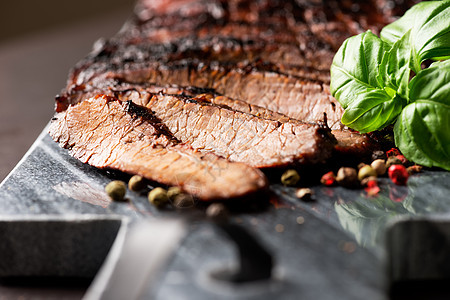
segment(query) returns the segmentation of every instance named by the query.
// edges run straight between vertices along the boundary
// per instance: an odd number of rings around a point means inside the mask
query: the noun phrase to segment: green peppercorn
[[[358,181],[357,171],[353,168],[347,167],[342,167],[337,171],[336,182],[340,185],[346,187],[353,187],[357,185]]]
[[[155,206],[159,208],[162,207],[167,204],[169,199],[168,200],[167,192],[166,190],[160,187],[156,187],[148,193],[148,200]]]
[[[285,171],[281,177],[281,183],[285,186],[294,186],[299,182],[300,178],[300,177],[297,171],[292,169]]]
[[[105,188],[105,191],[110,198],[115,201],[123,201],[126,193],[126,185],[123,181],[117,180],[116,180],[107,184]]]
[[[182,193],[182,192],[181,188],[177,187],[170,187],[167,192],[167,197],[168,195],[169,200],[171,200],[173,201],[176,197]]]
[[[358,174],[358,180],[360,180],[360,181],[370,176],[377,176],[377,174],[375,170],[370,166],[368,165],[364,165],[363,167],[359,169]]]
[[[128,188],[133,191],[139,191],[143,190],[146,186],[145,180],[142,176],[138,175],[135,175],[131,177],[128,183]]]

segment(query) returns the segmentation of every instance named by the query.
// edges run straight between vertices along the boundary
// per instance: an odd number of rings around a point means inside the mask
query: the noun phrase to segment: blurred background
[[[66,1],[51,0],[31,1],[19,0],[15,1],[0,1],[0,22],[0,183],[24,155],[52,117],[54,106],[54,97],[64,87],[70,68],[91,50],[93,43],[101,37],[109,37],[116,33],[131,15],[135,0],[88,0]]]
[[[131,15],[135,0],[86,0],[68,1],[50,0],[32,1],[17,0],[15,1],[0,1],[0,179],[0,183],[20,160],[43,130],[53,115],[55,95],[64,87],[70,68],[90,51],[94,42],[101,37],[109,37],[116,33]],[[8,284],[0,283],[0,299],[80,299],[88,286],[87,282],[44,282],[35,279],[27,282]]]

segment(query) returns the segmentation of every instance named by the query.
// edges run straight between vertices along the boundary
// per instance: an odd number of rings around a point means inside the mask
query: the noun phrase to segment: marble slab
[[[134,255],[116,240],[121,228],[131,234],[136,223],[175,219],[184,220],[185,232],[176,247],[172,247],[170,258],[159,272],[157,284],[145,285],[139,297],[161,299],[357,299],[387,299],[387,292],[392,282],[413,279],[450,278],[449,256],[450,250],[450,173],[442,171],[427,171],[410,177],[407,186],[395,186],[386,178],[381,179],[381,193],[371,198],[362,190],[353,190],[337,187],[313,186],[314,201],[306,202],[295,198],[295,189],[272,184],[268,193],[261,196],[260,203],[267,203],[256,209],[233,212],[229,222],[242,226],[251,234],[273,255],[274,266],[272,279],[237,284],[216,279],[211,275],[219,270],[235,266],[237,262],[236,246],[205,215],[203,209],[156,209],[147,200],[146,195],[128,191],[125,202],[112,202],[104,192],[104,186],[113,179],[128,179],[125,174],[97,169],[79,162],[53,142],[45,129],[22,160],[0,186],[0,277],[53,276],[64,276],[93,278],[112,248],[116,257]],[[109,258],[102,267],[112,271],[117,265],[117,260]],[[153,243],[150,234],[142,245],[150,243],[157,253],[158,242]],[[131,271],[130,278],[141,273]]]

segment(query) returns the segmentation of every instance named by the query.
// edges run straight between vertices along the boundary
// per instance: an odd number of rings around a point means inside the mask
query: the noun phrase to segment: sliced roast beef
[[[145,177],[168,185],[177,186],[203,200],[207,200],[239,197],[253,193],[266,187],[267,183],[265,176],[258,170],[243,164],[230,162],[211,153],[202,153],[194,150],[190,145],[182,143],[172,136],[165,126],[148,109],[135,105],[131,102],[123,102],[111,97],[103,96],[98,96],[79,103],[56,115],[51,124],[50,131],[52,138],[70,151],[71,155],[86,163],[96,167],[117,169],[134,174],[139,174]]]
[[[345,38],[368,29],[376,32],[384,25],[392,21],[398,6],[383,6],[379,0],[346,2],[332,1],[254,1],[242,0],[222,1],[189,0],[159,1],[139,1],[135,18],[128,22],[122,31],[110,40],[97,44],[95,51],[75,68],[70,81],[72,87],[86,84],[96,77],[103,76],[123,80],[134,84],[147,83],[159,85],[171,84],[214,89],[217,93],[274,111],[307,122],[315,122],[323,119],[323,113],[327,114],[328,124],[333,131],[341,129],[340,119],[344,111],[329,92],[329,68],[335,52]],[[414,1],[405,1],[404,8]]]
[[[241,100],[308,122],[321,120],[326,112],[331,129],[340,129],[340,118],[343,111],[329,93],[329,68],[335,52],[345,38],[368,29],[375,32],[384,25],[392,20],[392,15],[376,1],[357,1],[351,4],[334,1],[201,1],[143,1],[139,2],[135,19],[129,22],[119,34],[106,42],[98,44],[94,53],[75,67],[71,81],[77,85],[85,84],[95,76],[107,73],[111,76],[133,83],[147,82],[160,85],[172,84],[212,88],[222,95]]]
[[[151,109],[160,120],[167,126],[174,136],[183,141],[191,144],[193,148],[211,151],[232,161],[243,162],[255,167],[275,167],[290,164],[300,164],[323,163],[331,156],[335,141],[328,128],[317,124],[281,122],[266,119],[213,104],[204,97],[192,97],[159,95],[140,93],[131,93],[123,96]]]
[[[259,106],[249,104],[245,101],[233,99],[216,93],[212,90],[194,87],[162,86],[143,84],[138,85],[110,80],[97,80],[83,90],[73,90],[72,94],[57,99],[57,107],[66,107],[70,104],[76,103],[100,93],[105,93],[124,100],[132,99],[139,104],[149,105],[149,99],[153,98],[152,104],[158,99],[167,100],[177,95],[184,96],[176,100],[182,102],[188,102],[190,106],[212,104],[223,110],[230,110],[255,116],[259,118],[278,122],[282,124],[289,123],[281,128],[293,126],[297,131],[309,126],[320,128],[320,133],[315,139],[322,135],[325,139],[316,141],[322,150],[312,154],[313,149],[309,150],[308,155],[300,155],[302,146],[296,151],[291,149],[295,156],[286,155],[288,151],[273,152],[270,157],[274,158],[279,155],[278,160],[272,160],[272,164],[262,163],[268,159],[263,159],[259,154],[259,164],[254,157],[251,165],[262,167],[273,167],[282,165],[289,161],[297,163],[311,163],[323,161],[328,157],[330,148],[334,142],[334,138],[330,138],[328,130],[322,125],[309,124]],[[376,141],[367,136],[346,130],[331,130],[332,135],[336,138],[335,151],[341,155],[358,157],[370,155],[375,150],[381,148],[380,139]],[[162,105],[150,106],[154,111],[157,107],[160,112],[161,116],[168,115]],[[229,157],[229,150],[222,144],[222,155]],[[192,141],[193,136],[187,137],[179,134],[179,138],[184,141]],[[200,145],[201,149],[212,148],[206,145],[206,140],[204,145]],[[300,142],[299,136],[291,143]],[[173,118],[167,122],[175,122]],[[162,117],[163,122],[167,120]],[[216,143],[223,141],[219,139]],[[190,132],[185,130],[185,134]],[[306,138],[305,134],[302,138]],[[251,162],[243,160],[247,163]]]
[[[386,7],[387,0],[353,1],[255,0],[139,0],[135,14],[119,33],[109,39],[96,43],[93,52],[75,66],[70,74],[67,86],[57,98],[56,107],[57,114],[50,130],[53,138],[71,151],[72,155],[94,166],[112,168],[141,175],[168,185],[177,185],[205,200],[240,196],[251,193],[266,186],[265,176],[245,164],[227,162],[233,160],[260,167],[278,166],[290,163],[315,163],[325,161],[336,141],[330,135],[330,127],[338,140],[335,149],[341,152],[360,153],[370,150],[373,145],[367,137],[343,129],[340,121],[343,110],[329,92],[329,68],[335,52],[347,37],[369,29],[377,33],[382,26],[392,21],[399,12],[403,12],[414,0],[394,0]],[[328,126],[322,125],[325,114]]]
[[[159,93],[157,87],[141,88],[137,85],[132,89],[122,85],[111,85],[98,90],[94,89],[77,95],[71,102],[79,102],[101,92],[108,92],[123,101],[131,100],[137,104],[149,108],[160,121],[165,124],[170,132],[179,140],[190,144],[193,148],[206,152],[211,152],[235,162],[242,162],[255,167],[277,167],[289,164],[306,164],[323,163],[330,157],[336,142],[329,129],[326,125],[311,124],[298,121],[294,122],[286,122],[289,118],[282,119],[281,115],[277,114],[271,118],[263,117],[267,110],[249,105],[241,101],[234,101],[225,97],[215,97],[211,94],[201,94],[197,96],[189,96],[181,91],[174,95]],[[177,91],[174,87],[165,90]]]

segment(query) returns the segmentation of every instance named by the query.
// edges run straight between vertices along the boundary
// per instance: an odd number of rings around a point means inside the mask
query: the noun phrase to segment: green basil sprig
[[[345,110],[341,121],[345,125],[362,133],[379,130],[395,122],[394,131],[396,145],[408,159],[426,166],[435,166],[450,170],[450,64],[448,58],[450,58],[450,0],[421,2],[410,9],[402,18],[382,29],[381,38],[368,31],[346,40],[335,55],[330,71],[331,75],[330,91]],[[422,69],[422,63],[429,59],[441,61],[433,63],[429,68]],[[411,74],[415,76],[410,80]]]

